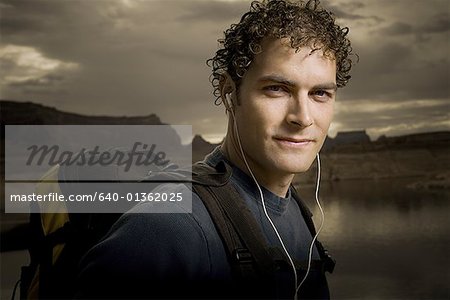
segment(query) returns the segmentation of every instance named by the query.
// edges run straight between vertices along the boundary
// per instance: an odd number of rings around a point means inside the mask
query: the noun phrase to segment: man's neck
[[[290,185],[294,176],[293,174],[288,174],[272,171],[265,170],[261,165],[256,162],[251,160],[250,157],[246,156],[246,160],[259,185],[263,186],[273,193],[281,197],[286,197]],[[248,175],[251,176],[238,145],[227,136],[221,146],[221,151],[229,161]]]

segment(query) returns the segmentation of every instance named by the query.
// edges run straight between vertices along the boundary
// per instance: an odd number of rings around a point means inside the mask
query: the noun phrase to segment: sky
[[[213,56],[218,46],[218,41],[230,24],[238,22],[242,14],[248,10],[251,1],[163,0],[0,0],[0,98],[4,100],[31,101],[69,112],[91,115],[134,116],[157,114],[163,123],[191,125],[194,133],[200,134],[213,143],[220,141],[225,134],[227,121],[223,106],[215,106],[209,79],[210,70],[205,61]],[[352,67],[352,78],[346,87],[338,91],[335,118],[330,130],[330,136],[335,136],[337,132],[365,129],[373,140],[382,135],[392,136],[450,129],[450,56],[450,2],[446,0],[323,0],[323,5],[333,11],[339,24],[350,28],[349,36],[355,53],[359,54],[359,62]]]

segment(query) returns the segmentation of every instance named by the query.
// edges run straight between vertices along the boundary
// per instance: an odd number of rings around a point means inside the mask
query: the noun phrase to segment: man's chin
[[[278,166],[285,172],[291,174],[298,174],[307,172],[311,167],[313,163],[314,159],[313,161],[299,162],[292,161],[288,161]]]
[[[273,163],[275,164],[278,169],[283,170],[287,173],[295,174],[307,172],[311,167],[313,165],[316,158],[316,152],[310,151],[303,151],[299,152],[278,153],[276,156],[272,156]]]

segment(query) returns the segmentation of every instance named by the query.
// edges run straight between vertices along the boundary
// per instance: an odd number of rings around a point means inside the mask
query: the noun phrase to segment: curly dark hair
[[[217,40],[222,45],[213,58],[207,60],[207,65],[213,68],[210,80],[214,88],[215,104],[221,105],[220,84],[225,78],[227,72],[238,88],[245,73],[248,69],[255,55],[262,51],[261,44],[262,40],[267,37],[273,37],[278,39],[289,38],[291,47],[295,49],[309,45],[315,48],[320,48],[326,55],[335,59],[337,70],[336,80],[338,87],[344,87],[350,79],[350,71],[352,64],[351,56],[352,52],[351,44],[347,36],[349,31],[347,27],[342,28],[336,24],[333,14],[320,7],[319,0],[310,0],[305,3],[302,1],[295,3],[283,0],[252,1],[250,11],[244,14],[238,24],[233,24],[224,32],[225,38]]]

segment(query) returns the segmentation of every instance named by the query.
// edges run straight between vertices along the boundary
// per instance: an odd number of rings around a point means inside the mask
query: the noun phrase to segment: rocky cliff
[[[151,114],[147,116],[128,117],[94,116],[89,116],[72,113],[63,112],[54,108],[30,102],[19,102],[3,100],[0,100],[0,119],[2,124],[27,125],[97,125],[163,125],[158,116]]]
[[[431,186],[443,188],[450,188],[450,132],[440,132],[424,133],[393,137],[381,137],[375,141],[357,141],[340,143],[335,141],[327,145],[321,155],[322,167],[322,179],[332,181],[362,179],[389,179],[403,177],[418,178],[419,186],[427,187]],[[308,173],[297,176],[296,180],[300,183],[315,181],[316,167],[314,163]]]

